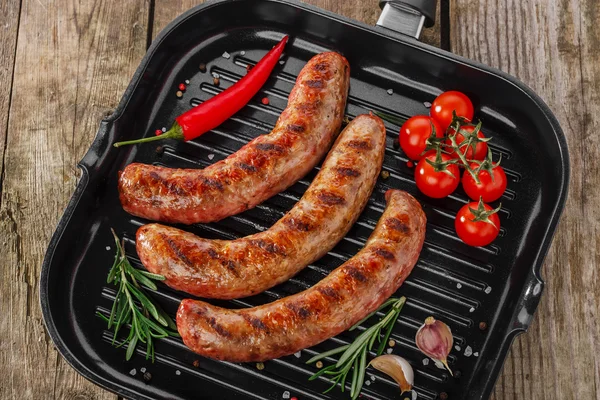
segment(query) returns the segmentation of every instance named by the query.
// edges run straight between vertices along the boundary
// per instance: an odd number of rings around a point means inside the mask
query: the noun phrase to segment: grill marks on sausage
[[[230,260],[226,260],[228,261],[222,261],[222,265],[224,265],[234,276],[239,277],[240,275],[237,269],[237,268],[236,264],[232,261]]]
[[[285,305],[290,310],[301,319],[306,319],[310,317],[312,313],[310,309],[293,302],[289,302],[285,303]]]
[[[346,202],[345,198],[342,196],[333,192],[322,190],[317,193],[316,196],[318,200],[326,205],[330,206],[341,205],[345,204]]]
[[[345,268],[345,272],[351,277],[355,280],[364,283],[368,281],[368,278],[361,272],[359,268],[352,265],[347,265]]]
[[[254,173],[252,172],[257,172],[257,168],[252,165],[246,163],[240,162],[239,162],[235,164],[235,166],[247,172]]]
[[[372,149],[372,145],[370,140],[351,140],[346,143],[347,147],[359,150],[370,150]]]
[[[269,152],[273,152],[279,155],[281,155],[285,153],[285,149],[284,147],[277,144],[267,143],[258,143],[254,145],[255,149],[262,151]]]
[[[324,72],[328,70],[330,65],[329,63],[325,61],[321,61],[313,65],[313,70],[317,71],[318,72]]]
[[[341,298],[340,294],[333,288],[331,287],[321,287],[319,286],[315,289],[324,296],[331,298],[335,300],[340,300]]]
[[[214,331],[220,335],[227,338],[231,338],[231,333],[225,328],[222,325],[217,322],[215,317],[211,317],[207,319],[207,321]]]
[[[302,133],[306,130],[305,126],[300,124],[288,124],[286,128],[288,132],[289,131],[297,134]]]
[[[280,255],[285,257],[287,255],[284,248],[281,247],[275,243],[261,239],[253,239],[248,241],[250,244],[260,248],[268,252],[268,253]]]
[[[247,314],[242,314],[242,317],[255,329],[260,331],[264,331],[269,334],[269,330],[267,326],[260,319]]]
[[[149,173],[150,178],[154,180],[157,183],[164,188],[170,193],[176,196],[183,196],[187,193],[185,189],[175,183],[163,178],[157,173],[157,172],[153,171]]]
[[[303,84],[311,88],[320,89],[324,88],[325,84],[323,80],[312,79],[310,80],[306,80],[302,83],[305,83]]]
[[[411,230],[409,226],[403,221],[397,218],[389,218],[385,220],[385,224],[391,229],[398,231],[406,235],[410,234]]]
[[[378,247],[373,249],[374,254],[378,255],[379,256],[386,260],[390,261],[394,261],[396,259],[393,253],[383,248],[380,248]]]
[[[195,265],[178,246],[177,243],[168,236],[162,233],[161,232],[160,236],[165,242],[168,246],[174,255],[182,261],[183,261],[185,265],[191,268],[195,268]]]
[[[318,110],[321,105],[321,99],[317,99],[312,101],[308,101],[304,103],[300,103],[295,105],[296,110],[299,117],[308,118],[313,116]]]
[[[290,228],[293,229],[304,232],[308,232],[313,229],[312,228],[312,224],[306,219],[301,217],[295,217],[289,216],[289,217],[284,218],[283,223]]]
[[[202,183],[207,187],[216,189],[220,191],[224,191],[223,185],[219,180],[206,177],[202,177]]]
[[[209,248],[206,252],[206,253],[211,259],[215,260],[220,261],[221,265],[231,272],[234,276],[239,277],[239,272],[235,263],[231,260],[226,259],[222,259],[221,255],[215,250],[213,248]]]
[[[343,167],[339,167],[335,169],[339,176],[348,177],[357,177],[361,175],[362,174],[358,171],[352,168]]]

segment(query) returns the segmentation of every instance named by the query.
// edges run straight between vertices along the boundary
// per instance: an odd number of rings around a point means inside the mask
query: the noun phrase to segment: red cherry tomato
[[[489,244],[497,238],[500,228],[500,221],[496,212],[488,216],[489,222],[481,221],[473,221],[476,217],[470,209],[478,210],[479,202],[471,202],[461,208],[458,213],[455,220],[455,227],[457,234],[462,241],[471,246],[484,246]],[[493,211],[491,206],[482,203],[486,212]]]
[[[399,142],[402,149],[409,159],[418,160],[422,158],[422,154],[426,147],[426,140],[432,135],[432,125],[436,132],[436,137],[442,138],[444,136],[444,132],[437,121],[428,116],[415,116],[408,119],[401,127],[399,135]]]
[[[482,160],[486,157],[488,149],[487,143],[483,142],[480,142],[475,144],[475,153],[473,153],[473,146],[467,146],[465,143],[464,147],[460,147],[460,151],[464,154],[467,160]],[[460,128],[459,132],[455,136],[457,145],[459,146],[465,141],[465,137],[460,131],[460,129],[472,134],[475,129],[475,126],[468,125]],[[476,137],[483,139],[485,138],[483,133],[480,129]],[[458,158],[458,156],[454,150],[450,154],[452,158]],[[451,142],[450,139],[447,139],[445,143],[450,146]],[[454,133],[454,130],[451,131]]]
[[[426,160],[436,162],[436,152],[430,151],[419,161],[415,169],[415,181],[418,188],[423,194],[433,198],[442,198],[448,196],[457,188],[460,181],[460,170],[456,164],[449,164],[444,168],[454,176],[442,171],[435,171],[435,167],[429,164]],[[441,158],[442,162],[446,162],[452,159],[448,155],[442,153]]]
[[[471,122],[474,114],[474,110],[471,100],[464,94],[457,91],[448,91],[441,94],[434,100],[430,109],[430,115],[439,122],[445,133],[452,120],[454,110],[458,116],[467,118]]]
[[[496,166],[491,168],[491,174],[486,170],[480,170],[477,175],[480,182],[478,185],[470,172],[465,172],[461,182],[466,193],[471,199],[476,200],[482,199],[486,204],[492,202],[500,198],[505,191],[507,186],[507,178],[502,166]],[[471,169],[475,169],[479,166],[474,163],[470,164]]]

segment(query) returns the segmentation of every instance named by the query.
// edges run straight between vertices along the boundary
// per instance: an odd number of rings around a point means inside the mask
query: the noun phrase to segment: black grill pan
[[[352,80],[347,112],[351,116],[376,110],[404,117],[429,113],[426,104],[446,89],[462,90],[473,99],[486,132],[494,138],[491,146],[497,158],[501,153],[510,184],[503,198],[501,237],[485,248],[471,248],[458,241],[453,229],[453,216],[468,199],[461,189],[445,200],[431,200],[418,193],[405,156],[391,145],[400,127],[388,124],[388,138],[384,169],[390,172],[388,180],[380,180],[367,207],[351,231],[329,254],[287,282],[255,297],[219,303],[233,308],[263,304],[308,288],[359,250],[384,209],[384,191],[396,187],[414,194],[422,203],[428,218],[426,243],[417,266],[398,294],[409,298],[394,332],[394,352],[410,360],[416,371],[416,390],[419,399],[435,399],[444,391],[450,399],[483,399],[489,396],[513,338],[528,328],[544,287],[539,272],[565,201],[570,167],[565,139],[552,113],[531,90],[508,75],[383,29],[376,29],[301,3],[278,0],[209,1],[174,20],[155,40],[135,74],[115,113],[102,122],[93,144],[81,162],[82,177],[50,243],[43,265],[40,293],[45,324],[59,351],[78,372],[97,384],[130,399],[282,399],[289,393],[299,399],[347,399],[349,395],[336,390],[322,396],[327,382],[306,380],[316,369],[304,365],[308,357],[354,338],[349,332],[298,354],[267,362],[263,371],[254,365],[217,362],[194,355],[177,339],[160,340],[156,346],[156,363],[148,362],[140,349],[130,362],[124,361],[125,351],[111,346],[106,324],[94,314],[109,311],[115,291],[104,283],[115,252],[109,228],[126,238],[127,251],[134,265],[140,266],[133,244],[136,228],[147,222],[123,212],[117,196],[117,172],[133,161],[180,167],[202,168],[227,156],[258,135],[270,131],[283,108],[298,72],[309,58],[320,51],[337,50],[350,60]],[[169,127],[175,116],[218,93],[244,75],[246,66],[259,60],[286,33],[291,37],[282,60],[257,98],[227,122],[193,142],[146,145],[115,149],[112,142],[153,134],[157,128]],[[183,228],[208,238],[238,238],[268,228],[294,205],[315,175],[315,171],[282,193],[251,210],[216,223],[195,225]],[[426,360],[414,345],[415,330],[429,314],[450,324],[456,341],[448,362],[461,377],[455,378]],[[403,399],[391,380],[371,369],[362,395],[369,399]],[[172,316],[184,295],[161,285],[154,296]],[[190,80],[183,98],[176,97],[178,83]],[[143,371],[153,374],[149,384],[142,379]],[[214,86],[212,73],[220,76],[220,87]],[[205,74],[198,69],[200,62],[208,65]],[[259,100],[266,95],[271,101],[266,106]],[[480,321],[488,325],[486,330],[479,329]]]

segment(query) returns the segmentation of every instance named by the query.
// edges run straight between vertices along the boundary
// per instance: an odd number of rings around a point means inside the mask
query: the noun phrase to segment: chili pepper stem
[[[118,142],[113,144],[114,147],[118,147],[135,144],[144,143],[161,140],[168,139],[185,140],[183,132],[181,127],[179,124],[175,123],[168,131],[160,135],[156,136],[152,136],[144,138],[134,140]]]

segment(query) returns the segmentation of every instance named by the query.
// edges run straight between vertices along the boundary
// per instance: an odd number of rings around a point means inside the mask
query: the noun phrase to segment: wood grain
[[[19,2],[14,1],[10,2],[0,2],[0,15],[4,16],[4,22],[0,27],[0,194],[1,192],[1,184],[3,177],[4,158],[8,124],[8,119],[10,107],[10,99],[12,88],[12,83],[17,36],[19,22],[20,6]]]
[[[600,399],[600,325],[597,320],[600,309],[600,281],[597,269],[600,265],[600,215],[597,210],[600,203],[600,168],[597,161],[600,156],[599,119],[600,105],[600,10],[596,0],[510,0],[503,2],[492,0],[451,0],[451,51],[496,67],[518,77],[540,94],[557,116],[567,137],[570,153],[572,170],[569,196],[566,209],[543,270],[543,275],[547,284],[543,298],[529,333],[518,338],[515,342],[494,391],[493,399],[526,399],[530,400],[567,399]]]
[[[375,25],[380,13],[380,9],[377,1],[373,0],[362,1],[360,0],[304,0],[304,2],[344,16],[350,18],[355,19],[370,25]],[[156,0],[155,5],[154,19],[152,36],[153,38],[173,19],[183,12],[197,5],[205,2],[205,0]],[[422,41],[436,46],[440,46],[440,25],[436,24],[433,28],[424,28],[422,35]],[[437,20],[440,21],[440,8],[438,5],[437,12]]]
[[[74,189],[79,175],[76,165],[90,145],[101,119],[115,107],[145,51],[149,3],[143,0],[112,1],[46,0],[23,0],[21,7],[12,95],[6,145],[0,214],[0,252],[3,256],[0,283],[0,348],[0,399],[113,399],[117,397],[92,384],[76,373],[57,352],[45,331],[40,311],[38,282],[42,260],[51,235]],[[9,1],[0,6],[0,11],[6,11],[6,5],[15,1]],[[17,18],[13,10],[9,17]]]

